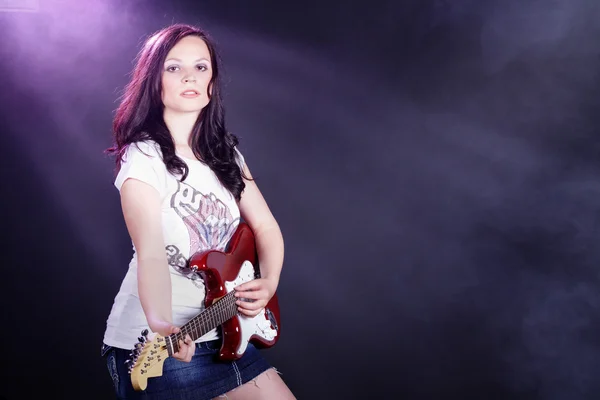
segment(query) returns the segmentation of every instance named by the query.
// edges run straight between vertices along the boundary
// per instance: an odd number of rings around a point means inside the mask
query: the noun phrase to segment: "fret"
[[[170,337],[171,345],[175,352],[178,350],[178,340],[184,338],[185,334],[189,334],[193,342],[211,330],[219,326],[234,316],[237,312],[237,306],[235,303],[236,299],[234,295],[234,291],[232,291],[208,308],[195,317],[182,327],[180,333]]]

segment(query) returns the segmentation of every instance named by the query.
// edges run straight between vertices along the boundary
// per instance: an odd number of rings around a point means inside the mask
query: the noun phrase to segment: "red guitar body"
[[[253,279],[259,276],[258,258],[255,243],[254,235],[250,227],[245,223],[240,223],[225,252],[215,250],[197,254],[190,259],[190,267],[197,270],[204,278],[206,290],[205,306],[208,308],[232,291],[233,287]],[[219,355],[219,359],[232,361],[240,358],[245,350],[248,342],[259,348],[267,348],[275,345],[280,335],[280,312],[276,293],[261,312],[256,317],[248,317],[239,313],[220,325],[223,341]]]

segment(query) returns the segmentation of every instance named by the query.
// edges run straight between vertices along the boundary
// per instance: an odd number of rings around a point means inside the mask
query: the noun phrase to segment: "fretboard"
[[[170,356],[179,349],[179,340],[183,341],[187,333],[191,338],[193,342],[213,329],[219,326],[237,314],[237,306],[235,303],[237,299],[234,295],[236,290],[233,290],[209,307],[204,310],[190,321],[181,327],[180,332],[167,337],[167,348]]]

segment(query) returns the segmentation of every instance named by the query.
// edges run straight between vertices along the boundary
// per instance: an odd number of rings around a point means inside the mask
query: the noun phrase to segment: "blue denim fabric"
[[[164,361],[162,376],[149,378],[146,390],[137,393],[133,388],[125,362],[128,358],[131,351],[103,345],[101,354],[105,358],[109,374],[114,385],[117,399],[124,400],[136,399],[151,400],[208,400],[227,392],[251,380],[271,367],[265,359],[253,345],[249,344],[247,349],[242,358],[233,362],[218,361],[215,357],[221,345],[220,339],[196,344],[196,351],[190,363],[183,362],[170,357]]]

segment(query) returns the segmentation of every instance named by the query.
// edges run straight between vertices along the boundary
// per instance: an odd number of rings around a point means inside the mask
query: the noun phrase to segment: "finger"
[[[236,301],[242,302],[245,307],[247,305],[252,307],[254,309],[258,307],[262,307],[266,304],[268,300],[264,297],[266,296],[261,296],[260,298],[252,299],[241,298]]]
[[[251,313],[257,314],[258,312],[264,308],[264,307],[260,305],[250,304],[251,305],[243,306],[238,306],[238,310],[242,312]]]
[[[189,347],[184,340],[180,339],[178,342],[178,351],[173,354],[180,356],[178,357],[185,357],[188,351],[188,347]]]
[[[179,350],[172,355],[178,360],[187,362],[191,361],[191,357],[194,353],[190,354],[190,346],[186,344],[181,340],[179,340]]]
[[[187,353],[187,347],[184,341],[180,339],[178,342],[178,351],[175,353],[174,353],[179,359],[184,358]]]
[[[260,288],[261,284],[262,283],[258,280],[254,280],[247,282],[237,286],[235,289],[237,291],[244,291],[253,290],[257,288]]]
[[[263,300],[258,300],[250,302],[240,300],[236,301],[236,303],[240,308],[248,310],[257,310],[263,308],[266,304],[267,303]]]
[[[179,350],[180,351],[178,351],[174,353],[173,352],[173,357],[178,360],[182,360],[181,353],[181,346],[180,344]]]
[[[195,345],[192,340],[188,333],[185,338],[186,339],[187,349],[186,359],[189,361],[191,361],[191,359],[195,352]]]
[[[247,316],[250,317],[254,317],[260,313],[261,311],[261,309],[257,310],[251,310],[242,308],[238,308],[238,309],[242,314]]]
[[[176,358],[181,361],[183,361],[187,362],[188,360],[188,352],[189,354],[188,346],[184,344],[182,344],[180,348]]]
[[[240,298],[241,299],[251,299],[255,300],[257,299],[264,298],[268,295],[267,294],[265,290],[257,290],[253,291],[248,291],[240,292],[236,293],[236,297]]]

